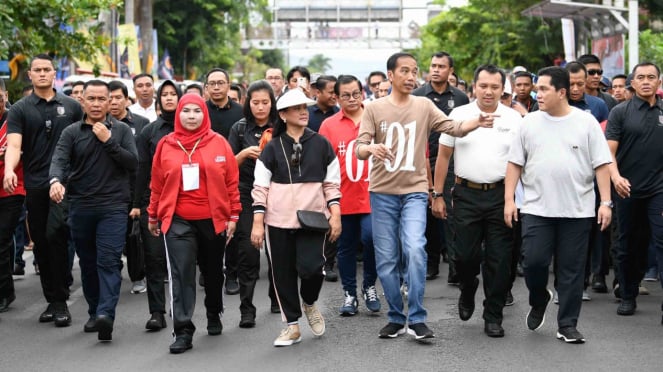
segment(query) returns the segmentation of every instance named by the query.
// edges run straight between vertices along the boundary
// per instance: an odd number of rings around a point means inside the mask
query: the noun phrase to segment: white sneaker
[[[589,294],[586,290],[583,290],[582,297],[582,301],[590,301],[591,299],[590,295]]]
[[[304,303],[302,307],[305,314],[312,332],[316,336],[320,336],[324,334],[325,330],[325,323],[324,319],[322,315],[315,304],[309,306]]]
[[[142,280],[141,280],[133,282],[131,293],[136,294],[143,293],[147,291],[145,279],[144,279]]]
[[[297,326],[292,325],[282,330],[278,338],[274,340],[273,346],[290,346],[301,341],[301,335]]]

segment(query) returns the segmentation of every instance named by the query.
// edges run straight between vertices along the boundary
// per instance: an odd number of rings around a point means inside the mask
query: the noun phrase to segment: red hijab
[[[213,138],[215,132],[212,131],[210,118],[207,106],[204,101],[203,98],[196,94],[189,93],[182,96],[178,103],[175,116],[174,127],[174,131],[173,135],[168,137],[168,141],[176,146],[178,141],[186,148],[190,150],[200,138],[201,140],[198,146],[201,146]],[[183,108],[186,104],[194,104],[200,107],[203,113],[203,122],[196,130],[192,131],[185,129],[182,125],[180,114]]]

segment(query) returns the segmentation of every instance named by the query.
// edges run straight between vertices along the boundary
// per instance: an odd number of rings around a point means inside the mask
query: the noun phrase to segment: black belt
[[[504,184],[504,179],[493,183],[475,183],[457,176],[455,178],[455,183],[465,186],[472,189],[481,190],[485,191],[494,189],[499,186]]]

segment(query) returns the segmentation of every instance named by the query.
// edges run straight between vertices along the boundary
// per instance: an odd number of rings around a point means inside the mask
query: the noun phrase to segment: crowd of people
[[[534,331],[542,327],[549,302],[558,303],[556,338],[568,343],[586,342],[577,326],[583,301],[592,300],[587,288],[601,294],[609,291],[605,276],[614,268],[613,294],[620,299],[617,315],[635,315],[642,280],[661,280],[663,265],[663,111],[659,66],[644,61],[628,74],[603,79],[600,59],[586,54],[563,66],[546,67],[534,74],[519,66],[510,71],[488,63],[476,67],[471,85],[455,77],[453,56],[441,51],[431,57],[425,83],[420,84],[419,62],[409,53],[396,53],[386,61],[386,71],[371,72],[364,83],[354,75],[313,75],[303,66],[267,69],[265,77],[246,86],[232,83],[228,71],[216,67],[207,73],[202,86],[184,87],[166,79],[157,88],[151,74],[134,76],[135,104],[123,82],[94,80],[72,86],[70,97],[53,89],[57,69],[46,53],[32,57],[28,74],[34,90],[10,106],[3,85],[0,94],[0,146],[3,181],[0,204],[0,312],[8,311],[16,297],[11,274],[24,275],[21,248],[13,237],[24,225],[25,210],[47,309],[38,318],[62,328],[73,323],[67,304],[74,253],[79,257],[83,293],[89,308],[83,332],[97,333],[99,341],[111,341],[122,278],[122,256],[135,232],[140,238],[143,262],[127,254],[132,294],[147,292],[149,318],[144,327],[152,332],[167,328],[166,313],[172,318],[174,340],[169,349],[174,355],[192,349],[197,286],[203,286],[208,335],[223,333],[224,295],[240,294],[240,328],[255,328],[257,311],[254,300],[263,249],[268,263],[270,312],[280,313],[285,326],[272,345],[288,346],[302,341],[299,319],[304,316],[315,337],[325,334],[326,322],[318,303],[323,283],[340,280],[343,299],[337,314],[348,317],[359,313],[360,298],[369,313],[382,310],[380,289],[387,306],[387,324],[376,333],[386,340],[407,333],[419,340],[436,337],[428,325],[424,297],[426,281],[439,277],[441,260],[449,263],[447,283],[458,286],[458,317],[465,322],[474,315],[478,286],[482,282],[484,333],[490,337],[504,337],[503,310],[514,302],[511,289],[517,276],[523,276],[530,295],[526,326]],[[363,276],[358,289],[357,261],[363,262]],[[548,284],[551,265],[555,282]]]

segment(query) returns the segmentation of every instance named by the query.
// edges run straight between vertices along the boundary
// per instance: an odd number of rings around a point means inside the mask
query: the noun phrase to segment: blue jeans
[[[427,257],[425,249],[426,243],[425,233],[426,223],[426,210],[428,201],[426,193],[414,193],[399,195],[382,194],[370,192],[372,209],[373,235],[377,272],[383,287],[386,299],[389,306],[388,316],[389,322],[403,324],[407,321],[411,324],[422,323],[426,321],[427,312],[423,305]],[[406,268],[404,280],[408,283],[408,315],[403,314],[404,306],[400,290],[400,280],[402,268]]]
[[[343,289],[353,296],[357,297],[357,285],[356,281],[357,267],[357,252],[359,241],[363,246],[363,288],[374,286],[377,278],[373,240],[371,214],[352,214],[341,216],[342,228],[342,232],[338,240],[337,263]]]
[[[127,226],[126,220],[127,216],[126,208],[119,210],[94,210],[71,207],[69,214],[69,223],[79,259],[79,263],[81,270],[81,280],[84,294],[89,307],[88,312],[91,317],[106,315],[115,318],[115,310],[119,297],[121,282],[121,257],[124,244]]]

